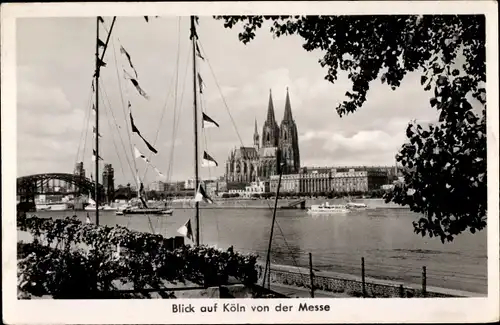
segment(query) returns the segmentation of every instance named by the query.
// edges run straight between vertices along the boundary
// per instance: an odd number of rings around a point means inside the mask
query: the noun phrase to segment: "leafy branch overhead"
[[[486,96],[485,17],[481,15],[392,16],[218,16],[214,18],[224,22],[224,27],[232,28],[238,25],[243,27],[238,36],[240,41],[246,44],[253,40],[258,29],[266,25],[275,37],[296,34],[304,39],[303,48],[308,51],[319,50],[325,55],[318,62],[328,70],[325,79],[334,84],[337,79],[339,70],[346,71],[352,84],[351,88],[346,94],[347,99],[335,108],[340,116],[355,112],[366,102],[370,83],[378,79],[396,91],[409,71],[421,74],[421,85],[430,95],[429,104],[439,112],[439,121],[431,125],[421,125],[415,122],[410,122],[407,129],[407,143],[403,144],[396,158],[404,167],[404,182],[397,184],[392,192],[387,195],[386,200],[409,206],[414,211],[423,213],[424,217],[414,223],[415,232],[425,235],[440,237],[441,241],[451,241],[457,235],[466,230],[473,232],[486,228]],[[473,104],[480,107],[475,111]]]

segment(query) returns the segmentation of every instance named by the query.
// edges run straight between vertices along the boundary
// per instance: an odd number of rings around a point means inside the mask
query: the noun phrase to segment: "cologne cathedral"
[[[267,118],[263,126],[261,143],[257,125],[257,121],[255,121],[255,129],[253,139],[253,147],[241,147],[233,150],[230,154],[226,163],[226,182],[248,182],[268,179],[270,176],[279,174],[281,165],[283,174],[295,174],[299,172],[300,166],[300,161],[297,126],[293,118],[288,90],[287,88],[284,116],[279,127],[276,121],[272,96],[270,91]]]

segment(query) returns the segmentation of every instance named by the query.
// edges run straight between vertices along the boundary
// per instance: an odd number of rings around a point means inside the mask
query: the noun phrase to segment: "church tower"
[[[262,137],[263,135],[262,142],[262,148],[271,147],[277,147],[279,142],[279,128],[275,119],[274,109],[271,90],[270,89],[268,109],[267,114],[267,118],[264,124],[263,128]]]
[[[257,121],[255,118],[255,126],[253,138],[254,144],[255,149],[258,151],[260,146],[260,139],[257,126]]]
[[[284,116],[280,126],[279,142],[279,146],[281,157],[281,162],[285,163],[283,174],[291,174],[298,173],[300,168],[300,158],[298,142],[298,136],[297,127],[293,118],[288,90],[287,88]]]

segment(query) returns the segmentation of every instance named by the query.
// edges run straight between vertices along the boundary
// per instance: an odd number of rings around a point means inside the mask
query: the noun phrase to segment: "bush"
[[[163,281],[173,282],[189,280],[196,283],[216,285],[226,283],[228,277],[233,276],[248,285],[257,282],[256,255],[238,253],[231,247],[225,251],[205,246],[194,247],[187,245],[173,250],[169,247],[167,239],[160,235],[133,231],[121,226],[111,227],[85,224],[73,217],[55,220],[33,217],[19,216],[17,220],[18,229],[30,232],[35,240],[30,244],[18,243],[18,290],[24,297],[50,295],[55,298],[88,298],[107,297],[115,288],[116,281],[133,284],[135,290],[160,287]]]

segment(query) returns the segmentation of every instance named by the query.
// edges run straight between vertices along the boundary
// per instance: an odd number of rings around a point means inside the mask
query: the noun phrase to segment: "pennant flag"
[[[192,27],[191,30],[190,40],[192,40],[194,36],[197,40],[198,38],[198,34],[197,36],[196,28],[194,27]]]
[[[103,23],[104,23],[104,21],[102,17],[100,16],[97,17],[100,22]]]
[[[216,122],[214,120],[204,113],[202,113],[203,118],[203,122],[202,127],[204,128],[219,127],[219,124]]]
[[[148,21],[149,23],[149,17],[147,16],[143,16],[147,23]],[[156,19],[158,16],[155,16]]]
[[[106,45],[103,41],[98,38],[97,40],[97,44],[99,47],[103,47],[103,49]]]
[[[199,17],[198,16],[194,16],[195,21],[198,26],[199,23]]]
[[[133,132],[137,133],[140,138],[144,141],[149,150],[156,154],[158,153],[156,149],[140,134],[140,132],[135,125],[133,119],[131,110],[129,111],[130,119],[131,123],[132,131]],[[129,103],[129,109],[130,107],[130,101]]]
[[[159,171],[155,166],[154,169],[158,174],[160,177],[165,177],[163,173],[160,172],[162,171]]]
[[[207,196],[203,188],[203,185],[202,187],[201,184],[198,186],[198,190],[195,197],[195,202],[199,202],[204,201],[204,202],[212,204],[213,202],[211,198]]]
[[[198,72],[198,78],[200,90],[201,95],[203,93],[204,85],[204,83],[202,79],[200,74]]]
[[[202,57],[201,52],[198,46],[198,44],[196,41],[196,54],[200,59],[205,60],[203,56]]]
[[[93,154],[92,161],[96,161],[96,158],[97,154],[94,148],[93,150]],[[100,160],[104,160],[99,156],[98,159]]]
[[[145,155],[143,155],[134,145],[134,154],[135,158],[141,158],[147,163],[149,163],[149,161]]]
[[[98,134],[98,138],[99,137],[103,137],[101,135],[97,133],[96,127],[94,125],[93,128],[93,134],[95,138],[96,134]]]
[[[193,233],[190,220],[189,218],[188,221],[182,226],[177,230],[178,233],[187,238],[193,241]]]
[[[123,70],[125,74],[125,78],[130,80],[141,96],[142,96],[146,99],[149,99],[149,97],[146,93],[139,85],[138,81],[134,78],[124,69],[125,70]]]
[[[218,166],[218,164],[215,160],[215,159],[210,156],[205,150],[204,152],[202,164],[202,167],[209,167]]]
[[[136,78],[138,78],[138,75],[136,70],[132,63],[131,58],[131,57],[127,51],[125,50],[123,46],[120,46],[120,52],[126,56],[130,66],[133,70]]]
[[[102,60],[99,58],[97,58],[97,60],[99,67],[106,67],[106,63]]]

